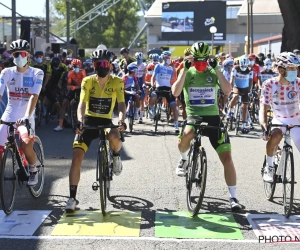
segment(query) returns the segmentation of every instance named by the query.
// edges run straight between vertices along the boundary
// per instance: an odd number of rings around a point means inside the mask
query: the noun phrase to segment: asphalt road
[[[51,214],[33,235],[42,237],[33,239],[4,239],[0,237],[0,249],[28,249],[126,249],[239,249],[243,248],[252,249],[283,249],[287,247],[291,249],[299,249],[296,244],[259,244],[255,235],[246,218],[246,214],[276,213],[281,214],[283,210],[281,203],[281,193],[282,187],[277,187],[275,202],[270,202],[265,199],[262,180],[260,172],[266,144],[261,140],[259,128],[246,135],[231,136],[232,152],[238,178],[237,192],[238,198],[244,207],[242,212],[234,215],[236,221],[245,239],[237,241],[200,240],[158,239],[154,238],[155,211],[187,211],[186,198],[185,179],[176,176],[175,170],[179,157],[177,146],[177,138],[173,132],[173,126],[160,126],[158,135],[153,134],[152,122],[147,120],[146,124],[136,125],[133,134],[126,134],[122,152],[123,170],[121,175],[114,178],[111,194],[114,200],[108,204],[108,211],[128,210],[133,211],[142,211],[142,217],[140,237],[133,239],[119,238],[83,237],[72,239],[50,237],[51,233],[64,211],[65,203],[69,195],[68,173],[70,168],[74,135],[70,128],[60,132],[54,132],[53,128],[57,125],[56,121],[51,121],[49,125],[44,124],[36,130],[43,142],[46,161],[46,181],[43,193],[39,199],[32,198],[26,188],[18,188],[15,206],[15,210],[52,210]],[[229,195],[224,179],[223,168],[215,152],[206,137],[202,142],[206,149],[208,158],[208,177],[202,212],[221,213],[230,212]],[[79,185],[77,198],[80,202],[78,206],[81,210],[96,210],[100,209],[99,193],[92,190],[91,186],[95,178],[95,171],[97,142],[95,140],[86,155],[82,168],[81,180]],[[299,204],[299,183],[295,191],[295,202]],[[299,153],[295,151],[295,163],[299,162]],[[294,213],[299,214],[300,209],[296,207]],[[296,180],[300,173],[296,167]]]

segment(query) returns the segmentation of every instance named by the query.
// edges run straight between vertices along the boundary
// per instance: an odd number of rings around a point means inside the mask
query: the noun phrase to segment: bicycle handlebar
[[[187,121],[186,125],[197,126],[201,128],[199,129],[220,129],[222,133],[226,132],[226,129],[224,127],[214,126],[208,126],[208,123],[204,122],[188,123]]]
[[[287,129],[287,130],[291,130],[291,129],[296,127],[300,127],[300,125],[293,125],[289,124],[291,125],[277,124],[271,124],[267,125],[267,134],[269,134],[271,126],[272,127],[283,127]]]
[[[112,128],[110,129],[118,128],[121,126],[112,124],[111,125],[107,125],[91,126],[85,125],[84,124],[83,129],[94,130],[102,130],[110,128]],[[125,141],[124,136],[122,132],[120,132],[120,139],[123,143]]]
[[[30,127],[29,119],[25,119],[25,123],[23,123],[21,124],[26,126],[24,127],[26,127],[28,132],[28,136],[30,137],[30,131],[31,125]],[[15,122],[6,122],[2,120],[0,120],[0,124],[2,124],[6,125],[10,127],[15,125],[17,123]]]

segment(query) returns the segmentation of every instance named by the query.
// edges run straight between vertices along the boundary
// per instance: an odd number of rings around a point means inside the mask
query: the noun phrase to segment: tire
[[[16,158],[15,160],[13,149],[11,148],[6,147],[3,152],[2,159],[0,174],[0,190],[1,202],[2,208],[5,214],[8,215],[13,211],[13,207],[15,198],[16,190],[16,182],[17,178],[16,173]]]
[[[289,151],[286,152],[285,166],[283,178],[283,199],[284,213],[286,218],[289,218],[291,214],[293,208],[294,188],[294,164],[293,153]],[[290,170],[290,178],[288,175],[288,170]],[[290,165],[288,164],[288,160],[290,160]],[[290,190],[288,190],[288,188],[290,185]]]
[[[235,123],[235,132],[237,136],[238,133],[240,120],[241,112],[241,107],[239,103],[237,106],[238,109],[237,114],[237,115]]]
[[[168,125],[169,123],[169,122],[171,114],[171,108],[169,104],[168,104],[166,108],[167,123]]]
[[[34,147],[34,150],[37,156],[37,160],[38,166],[37,165],[38,171],[36,174],[38,174],[38,184],[34,186],[30,186],[29,189],[30,192],[33,197],[38,198],[41,194],[43,190],[45,180],[44,163],[44,153],[42,143],[39,137],[35,135],[35,139],[33,147]]]
[[[155,108],[155,113],[154,117],[155,127],[155,133],[157,133],[158,122],[160,119],[161,105],[157,105],[156,103]]]
[[[78,122],[77,113],[77,101],[76,103],[73,99],[70,104],[71,114],[71,125],[74,132],[75,133],[76,131],[76,127]]]
[[[275,169],[273,178],[273,182],[272,183],[264,181],[264,188],[265,196],[267,200],[272,201],[273,199],[274,194],[276,187],[277,180],[278,176],[277,177],[276,172],[278,167],[276,164],[274,167]],[[263,176],[265,165],[266,167],[266,157],[264,157],[264,161],[263,166],[261,172],[262,176]]]
[[[52,113],[53,109],[53,107],[51,103],[48,108],[47,106],[47,110],[45,118],[45,123],[48,124],[51,118]]]
[[[102,214],[104,217],[106,215],[107,195],[107,180],[106,176],[107,162],[107,156],[106,145],[104,144],[105,145],[100,145],[100,151],[98,152],[97,165],[97,170],[100,193],[100,203]]]
[[[203,147],[201,147],[196,150],[194,150],[194,152],[189,161],[189,163],[191,167],[188,168],[188,172],[186,176],[187,190],[187,205],[189,212],[193,217],[197,215],[200,211],[204,196],[206,184],[207,174],[207,160],[205,151]],[[198,198],[198,201],[194,201],[195,205],[193,205],[193,200],[192,195],[191,193],[193,188],[193,184],[195,184],[194,188],[198,188],[196,194]],[[199,169],[198,165],[199,166],[200,164],[201,168]]]
[[[36,126],[40,126],[41,124],[41,102],[39,99],[36,105],[35,114],[36,118],[35,116],[35,122]]]

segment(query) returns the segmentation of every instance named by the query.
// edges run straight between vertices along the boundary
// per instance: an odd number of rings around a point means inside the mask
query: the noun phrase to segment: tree
[[[139,11],[139,7],[136,1],[132,0],[122,0],[109,9],[107,13],[99,16],[76,32],[76,38],[81,47],[86,48],[95,48],[101,43],[111,48],[119,48],[123,46],[128,46],[129,42],[133,39],[137,31],[137,26],[139,18],[136,13]],[[97,5],[105,0],[70,0],[70,8],[76,8],[76,19],[89,11]],[[66,25],[66,0],[52,0],[52,3],[56,11],[56,15],[63,24]],[[75,15],[71,12],[71,22],[75,20]]]
[[[278,0],[279,5],[282,15],[284,22],[284,27],[282,33],[282,40],[281,51],[292,51],[295,49],[300,49],[300,34],[298,25],[300,22],[300,1],[298,0]]]

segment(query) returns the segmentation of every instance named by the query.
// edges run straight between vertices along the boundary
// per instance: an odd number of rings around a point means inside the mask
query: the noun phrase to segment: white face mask
[[[171,63],[171,59],[167,59],[166,58],[165,63],[169,65]]]
[[[250,60],[249,65],[253,66],[255,62],[256,61],[251,61]]]
[[[15,57],[13,61],[16,66],[21,68],[22,67],[23,67],[27,64],[28,60],[28,58],[26,57],[21,57],[21,55],[18,55],[20,56],[16,58]]]

